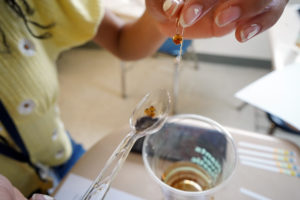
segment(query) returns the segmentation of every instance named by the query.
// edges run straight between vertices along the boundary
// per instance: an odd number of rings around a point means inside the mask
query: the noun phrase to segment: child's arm
[[[104,17],[98,29],[98,31],[94,39],[94,41],[111,52],[118,57],[124,60],[133,60],[145,57],[155,52],[159,47],[163,43],[167,37],[165,36],[159,31],[155,21],[149,14],[147,11],[138,19],[136,21],[129,23],[125,23],[110,11],[106,9]]]

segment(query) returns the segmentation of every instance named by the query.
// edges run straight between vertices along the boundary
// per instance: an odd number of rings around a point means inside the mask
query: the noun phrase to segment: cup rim
[[[229,139],[229,140],[233,147],[234,151],[234,159],[233,168],[231,174],[220,184],[216,185],[216,186],[204,191],[198,192],[185,191],[177,189],[174,188],[161,181],[154,173],[151,169],[149,164],[147,160],[145,152],[146,144],[151,135],[146,136],[143,146],[142,151],[142,155],[144,164],[147,170],[151,175],[151,176],[160,186],[168,188],[170,190],[175,193],[182,194],[189,196],[196,196],[200,194],[205,195],[209,195],[216,192],[217,191],[229,182],[236,170],[235,170],[237,166],[237,155],[236,146],[234,141],[231,135],[225,128],[215,121],[209,118],[200,115],[192,114],[178,114],[180,115],[175,115],[168,118],[166,122],[171,121],[175,119],[190,119],[199,120],[209,123],[207,124],[212,124],[216,126],[222,130]]]

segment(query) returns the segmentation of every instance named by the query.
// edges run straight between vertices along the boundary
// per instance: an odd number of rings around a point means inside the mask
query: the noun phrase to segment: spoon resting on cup
[[[165,90],[160,89],[147,94],[138,104],[134,110],[129,120],[131,130],[130,131],[121,142],[110,157],[101,171],[93,183],[88,189],[82,197],[81,200],[96,200],[103,199],[107,193],[113,180],[121,168],[125,161],[130,151],[136,140],[147,135],[152,134],[160,130],[163,126],[169,114],[170,104],[170,97],[169,93]]]

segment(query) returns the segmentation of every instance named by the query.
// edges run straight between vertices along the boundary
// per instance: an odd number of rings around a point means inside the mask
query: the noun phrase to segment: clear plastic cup
[[[169,118],[163,128],[158,132],[146,137],[143,146],[143,160],[147,170],[151,176],[161,188],[165,199],[170,200],[195,200],[210,199],[218,189],[227,184],[235,169],[237,161],[236,149],[231,135],[220,125],[214,121],[205,117],[197,115],[176,115]]]

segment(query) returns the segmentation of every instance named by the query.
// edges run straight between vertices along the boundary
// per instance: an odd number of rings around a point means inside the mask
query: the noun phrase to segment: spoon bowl
[[[169,113],[170,105],[170,98],[169,93],[165,90],[157,90],[150,93],[144,96],[144,97],[138,104],[134,110],[129,120],[131,130],[135,130],[141,137],[150,134],[157,132],[163,125],[165,122]],[[155,109],[154,115],[153,117],[145,118],[146,116],[145,111],[151,107]],[[149,119],[144,122],[148,124],[143,128],[140,127],[137,122],[142,119]]]
[[[166,121],[167,117],[169,113],[170,105],[170,97],[169,93],[165,90],[160,89],[147,94],[138,104],[134,110],[131,116],[129,121],[131,130],[125,137],[118,146],[108,160],[96,179],[95,179],[93,183],[88,189],[81,199],[84,200],[96,200],[103,199],[107,193],[114,178],[117,174],[121,168],[125,161],[132,147],[137,139],[146,135],[155,133],[161,129]]]

